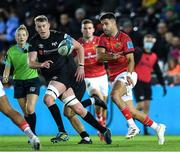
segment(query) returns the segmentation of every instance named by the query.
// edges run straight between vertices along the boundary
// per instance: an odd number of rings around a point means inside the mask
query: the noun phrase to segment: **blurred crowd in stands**
[[[4,68],[4,60],[6,52],[10,45],[15,44],[14,36],[16,28],[21,24],[25,24],[27,27],[31,37],[35,32],[33,20],[36,15],[42,14],[47,15],[51,23],[51,27],[54,29],[65,32],[77,39],[81,36],[80,28],[81,22],[85,17],[93,20],[95,25],[96,30],[95,34],[99,36],[102,32],[102,29],[98,19],[102,12],[109,11],[114,12],[118,20],[120,30],[122,30],[128,34],[133,41],[136,50],[143,48],[143,36],[148,33],[155,35],[157,40],[152,51],[157,53],[158,57],[158,61],[165,78],[167,84],[176,85],[180,84],[180,0],[1,0],[0,3],[0,75],[2,75]]]

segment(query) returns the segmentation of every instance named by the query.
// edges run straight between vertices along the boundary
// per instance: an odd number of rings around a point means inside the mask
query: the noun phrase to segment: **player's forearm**
[[[135,65],[133,61],[129,61],[128,66],[128,72],[132,73],[134,70],[134,65]]]
[[[77,52],[78,64],[85,66],[84,65],[84,49],[82,45],[77,41],[73,39],[73,44],[74,48]]]
[[[76,56],[75,55],[74,60],[76,64],[77,66],[79,62],[78,56]]]
[[[28,55],[28,64],[30,68],[36,69],[41,68],[42,64],[42,63],[37,62],[37,52],[30,52]]]
[[[115,58],[115,57],[105,53],[98,53],[98,58],[97,56],[99,62],[100,61],[108,61],[116,59]]]
[[[40,63],[36,61],[29,61],[29,64],[28,64],[30,68],[37,69],[42,67],[42,63]]]
[[[78,54],[78,64],[80,65],[84,65],[84,51],[83,47],[80,47],[78,51],[77,50]]]
[[[8,78],[10,74],[10,69],[11,67],[6,65],[3,73],[3,77]]]
[[[115,58],[114,57],[116,56],[108,54],[107,55],[105,48],[103,47],[97,47],[97,60],[100,62],[114,60]]]
[[[134,61],[134,57],[133,53],[128,54],[126,55],[128,62],[128,70],[127,68],[128,72],[132,73],[134,70],[135,62]]]

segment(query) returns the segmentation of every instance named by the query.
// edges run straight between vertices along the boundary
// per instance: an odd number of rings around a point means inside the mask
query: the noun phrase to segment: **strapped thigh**
[[[74,96],[76,95],[73,95],[68,97],[64,99],[63,98],[64,106],[71,106],[76,104],[80,101]]]
[[[51,95],[54,99],[54,100],[59,97],[60,94],[59,93],[58,89],[57,89],[52,85],[48,85],[47,89],[45,94]]]

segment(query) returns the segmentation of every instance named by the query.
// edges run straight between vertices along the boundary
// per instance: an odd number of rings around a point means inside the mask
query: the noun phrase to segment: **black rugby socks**
[[[28,114],[28,116],[25,116],[25,119],[28,123],[33,133],[36,135],[35,129],[36,127],[36,113],[35,112],[31,114]]]
[[[104,134],[107,130],[105,127],[101,126],[98,122],[92,115],[90,112],[87,112],[86,116],[83,118],[85,121],[98,130],[102,133]]]
[[[82,101],[81,104],[84,106],[82,107],[87,107],[93,104],[92,103],[92,102],[90,98],[87,99]]]
[[[58,104],[55,104],[53,105],[49,107],[48,107],[57,125],[59,132],[66,132],[64,128],[64,126],[61,116],[59,109],[57,105]]]

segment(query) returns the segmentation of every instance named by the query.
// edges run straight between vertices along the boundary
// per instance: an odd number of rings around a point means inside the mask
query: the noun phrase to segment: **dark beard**
[[[111,33],[108,31],[105,32],[104,30],[105,35],[110,36],[111,36]]]

